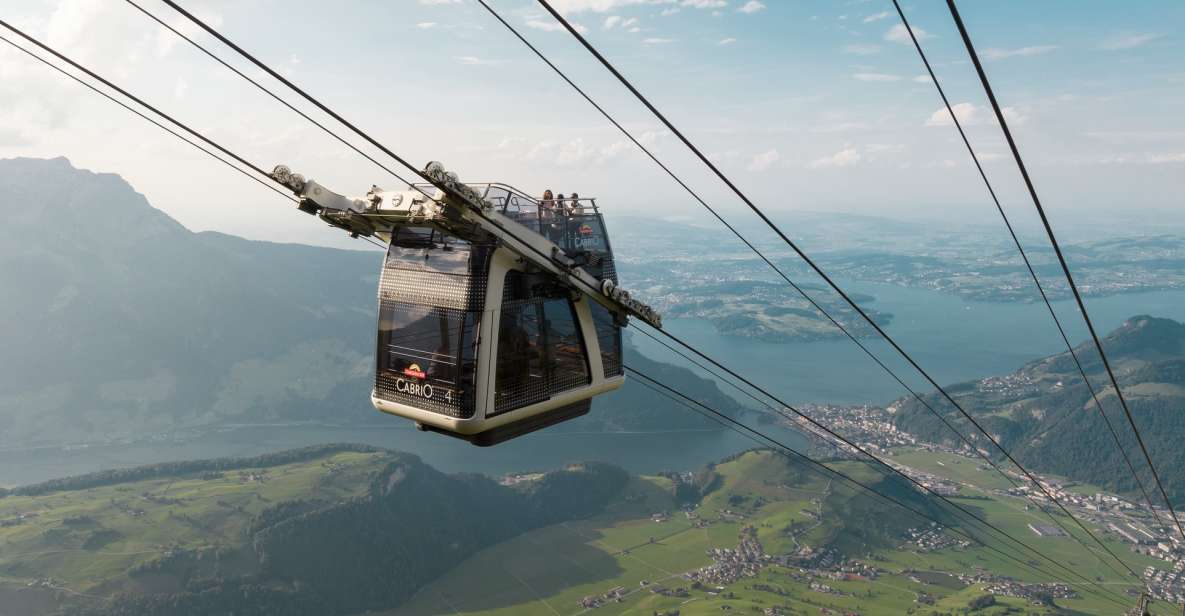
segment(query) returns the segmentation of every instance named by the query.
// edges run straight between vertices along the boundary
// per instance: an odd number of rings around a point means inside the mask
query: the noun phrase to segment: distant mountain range
[[[946,389],[1026,466],[1138,496],[1139,491],[1068,351],[1029,363],[1011,374],[952,385]],[[1132,414],[1170,496],[1177,502],[1185,502],[1185,475],[1178,471],[1185,463],[1185,452],[1180,445],[1185,438],[1185,323],[1143,315],[1133,317],[1101,340]],[[1120,440],[1153,498],[1159,502],[1153,479],[1092,342],[1074,348]],[[915,399],[898,401],[897,426],[932,441],[954,443],[955,437]],[[936,394],[927,394],[926,400],[968,435],[975,430]],[[983,437],[976,439],[982,449],[994,449]]]
[[[374,251],[354,251],[255,241],[213,232],[193,233],[151,205],[119,176],[75,169],[65,158],[0,160],[0,199],[7,216],[0,230],[0,341],[0,363],[0,447],[31,446],[135,437],[182,427],[226,424],[307,421],[352,424],[392,421],[371,409],[368,398],[372,383],[376,287],[381,255]],[[598,402],[592,414],[565,429],[687,428],[715,425],[634,383]],[[655,364],[630,349],[629,360],[643,369],[659,372],[682,390],[731,413],[742,410],[734,401],[688,371]]]

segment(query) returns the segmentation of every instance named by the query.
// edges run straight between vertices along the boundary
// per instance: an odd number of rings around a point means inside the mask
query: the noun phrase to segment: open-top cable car
[[[442,181],[394,192],[372,188],[365,199],[349,200],[279,166],[273,175],[300,196],[300,208],[356,235],[376,236],[389,243],[380,278],[375,384],[371,402],[381,411],[414,420],[419,428],[463,438],[477,445],[491,445],[588,413],[592,397],[619,388],[624,381],[621,334],[628,313],[660,327],[661,317],[617,287],[613,257],[604,222],[594,199],[543,202],[502,183],[462,185],[432,162],[425,173]]]

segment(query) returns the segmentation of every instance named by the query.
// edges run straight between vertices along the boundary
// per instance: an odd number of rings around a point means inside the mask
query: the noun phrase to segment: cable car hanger
[[[617,389],[624,383],[621,332],[632,315],[659,329],[662,316],[618,286],[610,240],[595,199],[538,200],[502,183],[465,184],[438,162],[430,162],[421,174],[431,183],[409,184],[402,190],[384,190],[373,185],[363,198],[347,198],[280,165],[269,176],[298,196],[298,208],[358,237],[377,237],[388,245],[379,282],[375,380],[370,400],[378,410],[413,420],[419,428],[460,438],[485,447],[588,413],[593,397]]]
[[[409,190],[389,191],[373,186],[363,199],[351,199],[328,189],[283,165],[276,166],[270,176],[293,191],[299,199],[298,209],[317,216],[332,226],[346,230],[353,237],[374,236],[388,243],[399,228],[433,228],[447,235],[471,241],[493,238],[525,260],[565,281],[576,277],[569,285],[613,310],[633,316],[656,328],[662,328],[662,315],[618,285],[614,277],[599,278],[584,270],[596,256],[585,249],[565,250],[549,237],[547,231],[575,220],[560,204],[549,214],[556,221],[547,223],[548,214],[541,209],[536,224],[526,217],[513,215],[513,206],[533,204],[541,208],[540,202],[507,185],[495,183],[480,184],[482,191],[459,181],[456,174],[446,170],[440,162],[432,161],[425,166],[424,174],[433,180],[430,186],[438,192],[430,198],[423,185],[409,184]],[[583,207],[599,214],[593,199],[577,199]],[[502,190],[507,194],[491,199],[485,198],[495,190]],[[599,289],[600,293],[589,293],[588,289]],[[550,259],[541,258],[545,253]]]

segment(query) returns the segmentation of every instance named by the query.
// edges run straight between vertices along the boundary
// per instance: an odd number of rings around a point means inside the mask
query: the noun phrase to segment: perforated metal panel
[[[382,400],[403,404],[457,418],[471,418],[475,411],[475,399],[471,373],[475,367],[475,355],[471,340],[461,332],[461,327],[476,328],[476,320],[466,321],[466,316],[473,312],[436,307],[430,309],[432,314],[443,317],[447,322],[457,322],[457,337],[456,355],[449,357],[448,364],[456,368],[455,376],[449,376],[447,382],[424,375],[412,377],[399,371],[398,365],[391,366],[391,343],[386,338],[381,318],[378,344],[375,379],[375,394]],[[413,347],[402,347],[398,352],[405,361],[409,357],[416,360],[415,354],[420,353],[424,360],[420,365],[427,367],[430,353],[419,352],[415,349],[416,339],[403,341]],[[385,315],[414,306],[408,303],[380,300],[380,315]]]
[[[379,287],[379,299],[473,311],[483,310],[492,247],[483,245],[466,245],[451,251],[405,248],[391,246],[384,264]]]
[[[440,248],[390,246],[383,266],[378,293],[380,315],[414,306],[431,308],[432,313],[457,322],[469,322],[476,328],[476,318],[472,316],[481,312],[484,307],[492,245],[458,243],[447,251]],[[380,318],[375,381],[375,394],[381,399],[457,418],[471,418],[475,413],[475,394],[472,382],[441,383],[428,379],[411,378],[395,370],[385,370],[391,350],[384,343],[384,325]],[[473,348],[462,348],[459,352],[460,371],[474,370],[476,359]],[[423,385],[433,386],[432,396],[423,396]]]
[[[508,273],[504,287],[501,306],[504,322],[500,324],[494,408],[490,416],[544,401],[558,394],[588,385],[590,381],[586,349],[571,302],[566,296],[556,297],[547,290],[553,288],[546,277],[539,277],[512,271]],[[517,339],[508,338],[517,335]]]

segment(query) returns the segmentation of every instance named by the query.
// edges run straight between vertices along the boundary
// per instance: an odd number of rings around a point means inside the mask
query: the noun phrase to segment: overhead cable
[[[947,0],[947,5],[986,94],[1044,228],[1085,323],[1118,399],[1171,516],[1181,535],[1185,539],[1185,531],[1162,482],[1121,389],[1087,309],[1047,215],[1035,189],[1034,183],[1022,158],[1015,140],[963,21],[953,0]]]
[[[963,127],[962,123],[955,112],[898,0],[891,0],[910,38],[957,130],[990,196],[1050,315],[1092,398],[1132,476],[1142,493],[1151,513],[1159,523],[1164,525],[1149,495],[1114,427],[1101,404],[1099,397],[1070,341],[1060,320],[1052,306],[1050,300],[997,195]]]
[[[1013,464],[1054,504],[1118,562],[1133,578],[1140,579],[1139,575],[1121,559],[1072,513],[1027,469],[951,395],[865,311],[752,201],[705,155],[680,131],[598,51],[588,41],[585,37],[545,0],[537,0],[543,7],[674,134],[772,230],[854,310],[953,406],[969,422]]]

